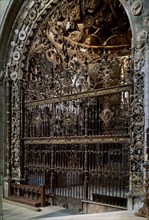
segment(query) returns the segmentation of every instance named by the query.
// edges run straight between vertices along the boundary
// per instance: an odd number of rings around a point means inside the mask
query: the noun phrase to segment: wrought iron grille
[[[126,207],[127,204],[126,193],[128,189],[129,171],[129,134],[130,118],[129,114],[131,87],[131,83],[126,82],[126,78],[118,85],[109,85],[105,88],[95,88],[80,92],[54,96],[48,98],[36,99],[25,101],[25,109],[24,113],[25,117],[24,128],[24,151],[25,155],[24,164],[24,172],[25,178],[30,185],[37,185],[46,184],[46,194],[61,198],[71,198],[78,200],[84,200]],[[27,88],[31,87],[28,83]],[[28,97],[29,90],[26,94]]]
[[[130,139],[129,135],[130,119],[129,113],[131,94],[131,79],[128,73],[130,64],[128,45],[103,46],[102,49],[95,45],[88,45],[76,42],[72,41],[66,37],[61,38],[61,34],[54,36],[58,29],[52,19],[45,25],[43,41],[45,42],[44,49],[36,51],[36,45],[41,37],[39,33],[32,47],[32,51],[28,63],[28,73],[23,75],[24,79],[22,86],[23,113],[23,152],[25,156],[24,161],[24,175],[28,184],[35,185],[46,184],[46,195],[55,197],[55,202],[66,206],[66,198],[74,199],[77,202],[82,200],[86,200],[120,206],[126,207],[127,204],[126,193],[128,187],[129,171],[129,143]],[[50,46],[46,43],[50,40]],[[59,19],[55,13],[56,19]]]
[[[125,207],[127,203],[126,194],[128,188],[129,150],[128,144],[124,143],[103,143],[97,144],[68,144],[46,145],[27,145],[25,153],[25,175],[29,185],[40,185],[44,184],[48,187],[46,192],[50,195],[53,193],[58,196],[77,199],[81,200],[84,199],[97,202],[121,206]]]
[[[130,86],[125,86],[123,87],[119,87],[117,92],[111,95],[103,95],[105,91],[97,90],[99,91],[94,91],[89,94],[92,97],[84,97],[84,94],[80,94],[80,98],[74,99],[76,97],[72,96],[72,100],[69,100],[67,96],[60,98],[56,98],[53,100],[45,100],[45,102],[49,101],[50,102],[44,105],[42,101],[36,106],[30,106],[26,108],[26,120],[25,137],[29,138],[42,137],[56,137],[77,136],[81,136],[108,135],[117,134],[121,135],[128,134],[129,122],[129,92]],[[98,93],[102,95],[100,96],[94,95]]]

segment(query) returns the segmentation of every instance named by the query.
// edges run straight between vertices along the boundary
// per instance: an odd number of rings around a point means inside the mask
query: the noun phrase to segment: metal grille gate
[[[113,64],[121,67],[118,73],[114,78],[109,79],[104,78],[101,85],[89,87],[87,85],[92,81],[83,69],[79,72],[72,74],[78,74],[75,81],[75,92],[72,92],[72,86],[68,87],[69,82],[67,81],[67,92],[65,79],[70,79],[68,71],[62,72],[61,79],[63,87],[60,92],[57,88],[58,81],[54,83],[50,78],[48,85],[47,78],[36,76],[36,80],[31,80],[25,83],[24,108],[24,136],[23,140],[24,144],[24,175],[29,185],[37,185],[46,184],[46,197],[54,196],[55,200],[54,204],[62,205],[66,207],[71,206],[81,206],[77,201],[86,200],[126,207],[127,203],[126,192],[128,190],[129,170],[129,113],[131,84],[127,75],[128,65],[128,56],[115,58],[121,62]],[[39,99],[35,96],[42,83],[38,84],[38,80],[45,81],[44,85],[51,89],[53,96]],[[34,93],[29,93],[32,86]],[[111,68],[108,63],[107,69]],[[113,63],[113,57],[110,61]]]

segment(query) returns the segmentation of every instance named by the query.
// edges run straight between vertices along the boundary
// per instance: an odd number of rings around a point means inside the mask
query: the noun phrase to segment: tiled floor
[[[11,202],[4,201],[3,204],[3,216],[1,216],[0,220],[50,220],[146,220],[146,218],[143,218],[135,216],[133,212],[125,211],[110,212],[106,213],[87,214],[83,214],[77,213],[73,211],[59,207],[55,206],[50,206],[42,208],[41,207],[41,211],[39,211],[35,208],[28,207],[28,206],[15,203]]]

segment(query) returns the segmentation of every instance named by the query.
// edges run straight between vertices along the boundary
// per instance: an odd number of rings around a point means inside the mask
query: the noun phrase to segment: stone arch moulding
[[[132,33],[132,50],[133,72],[134,85],[131,111],[132,115],[131,135],[130,153],[131,153],[130,161],[131,165],[130,178],[130,190],[128,196],[128,206],[132,208],[138,208],[141,206],[140,197],[142,195],[143,171],[142,165],[144,160],[144,151],[147,147],[146,142],[145,128],[149,127],[149,119],[144,118],[144,111],[148,118],[147,112],[149,112],[149,106],[148,102],[144,109],[144,100],[148,99],[146,96],[148,89],[148,84],[143,85],[148,73],[146,67],[146,62],[148,55],[147,45],[149,22],[148,4],[147,0],[120,0],[128,16]],[[23,3],[21,8],[19,11],[13,26],[13,30],[12,36],[8,45],[9,51],[6,52],[9,54],[6,64],[6,68],[1,75],[3,79],[11,84],[11,112],[12,116],[11,121],[11,142],[7,142],[8,146],[7,147],[11,153],[10,155],[8,167],[12,166],[11,173],[10,171],[6,174],[14,179],[21,180],[22,176],[21,169],[20,153],[21,143],[20,137],[21,135],[20,122],[21,118],[20,93],[20,83],[24,70],[25,72],[27,56],[32,39],[35,35],[38,28],[47,14],[53,10],[59,2],[58,0],[28,0]],[[68,3],[64,0],[63,3]]]

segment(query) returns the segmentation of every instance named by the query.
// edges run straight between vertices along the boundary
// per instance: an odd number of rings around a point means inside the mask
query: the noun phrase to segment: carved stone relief
[[[136,50],[141,49],[145,46],[145,45],[147,42],[147,32],[143,30],[141,31],[137,34],[136,41],[136,45],[135,49],[138,49]]]
[[[136,0],[132,3],[131,7],[131,11],[134,16],[136,16],[140,14],[142,10],[143,6],[142,0]]]
[[[132,122],[131,127],[132,133],[131,156],[132,181],[132,186],[133,192],[142,192],[143,182],[143,167],[142,165],[144,161],[144,72],[141,71],[143,66],[144,66],[145,60],[144,53],[144,49],[146,42],[146,32],[142,31],[144,32],[139,33],[141,34],[137,37],[134,55],[134,79],[135,81],[134,86],[132,108],[131,110],[132,114]]]

